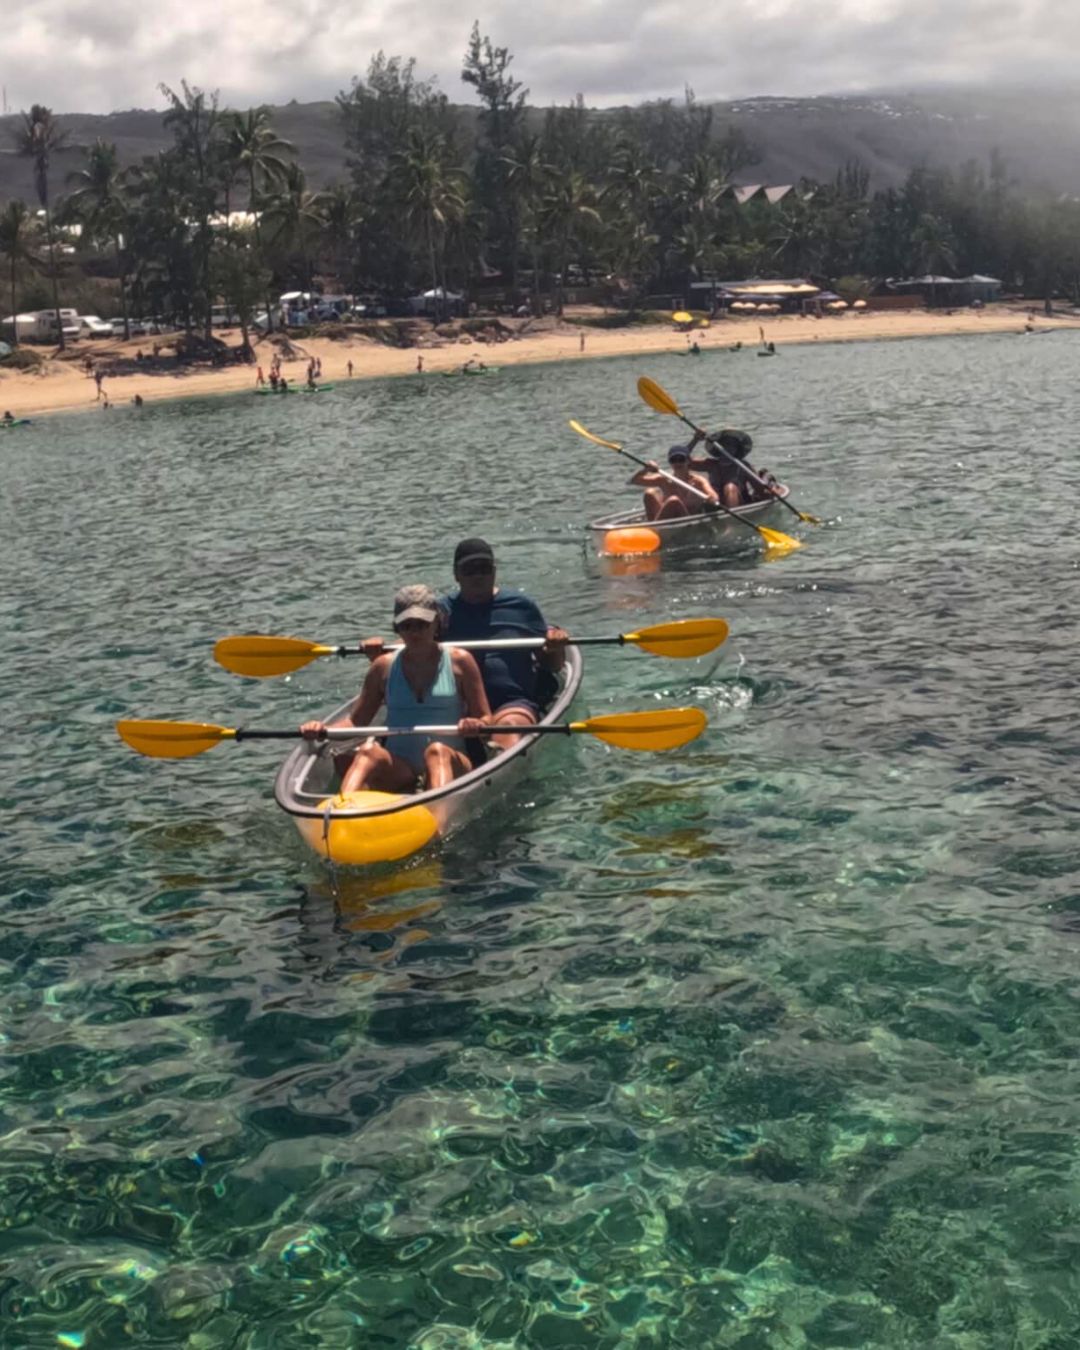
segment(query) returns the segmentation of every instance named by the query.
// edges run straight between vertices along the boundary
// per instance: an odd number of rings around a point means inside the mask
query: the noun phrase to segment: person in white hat
[[[436,593],[427,585],[408,585],[395,594],[393,626],[402,648],[375,657],[359,695],[337,726],[369,726],[385,703],[387,725],[398,728],[456,724],[458,735],[437,740],[421,733],[384,739],[368,738],[355,751],[338,757],[342,793],[367,789],[389,792],[412,792],[422,779],[430,789],[442,787],[473,768],[464,741],[493,720],[477,662],[468,651],[440,643],[442,616]],[[320,720],[302,724],[301,733],[315,739],[326,727]]]

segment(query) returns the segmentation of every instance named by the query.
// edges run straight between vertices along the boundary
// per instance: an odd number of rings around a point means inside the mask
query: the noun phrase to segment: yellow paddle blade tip
[[[609,557],[622,557],[646,555],[657,552],[662,546],[661,536],[655,531],[646,527],[626,527],[607,531],[603,539],[603,554]]]
[[[403,860],[425,847],[438,834],[438,822],[430,809],[418,805],[394,811],[387,808],[404,800],[399,794],[363,790],[338,795],[319,803],[320,811],[330,808],[330,817],[296,817],[296,824],[304,840],[314,851],[330,861],[344,865],[366,865]],[[335,814],[344,810],[362,810],[373,814],[354,816]]]
[[[627,641],[652,654],[678,659],[687,659],[706,654],[725,642],[729,634],[729,627],[725,619],[682,620],[654,626],[640,632],[625,634]]]
[[[198,755],[224,740],[236,737],[235,729],[210,724],[177,722],[149,719],[127,719],[116,722],[117,733],[125,743],[142,755],[155,758],[184,758]]]
[[[290,673],[303,667],[319,656],[334,654],[336,648],[299,639],[258,635],[242,635],[222,638],[214,645],[214,660],[232,673],[255,678],[264,678]]]
[[[651,378],[642,375],[637,382],[637,389],[640,397],[656,411],[670,415],[679,415],[678,406],[668,393]]]
[[[677,748],[699,737],[708,725],[708,717],[699,707],[669,708],[652,711],[606,715],[570,724],[572,731],[588,733],[607,743],[620,748],[641,751],[659,751]]]
[[[765,546],[766,554],[775,558],[780,557],[803,546],[802,541],[775,531],[767,530],[761,527],[761,531]]]

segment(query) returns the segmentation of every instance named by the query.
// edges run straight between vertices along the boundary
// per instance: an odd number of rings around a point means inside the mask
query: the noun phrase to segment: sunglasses
[[[494,574],[495,568],[493,561],[483,559],[474,559],[460,565],[459,570],[462,576],[476,576]]]

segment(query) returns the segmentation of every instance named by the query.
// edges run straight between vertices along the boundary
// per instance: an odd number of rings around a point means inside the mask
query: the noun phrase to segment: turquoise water
[[[1080,1344],[1080,1074],[1077,669],[1077,460],[1072,411],[1078,338],[1064,334],[784,350],[764,367],[748,353],[505,370],[491,381],[406,380],[339,387],[314,403],[239,398],[38,421],[0,446],[1,693],[6,712],[0,928],[0,1346],[389,1347],[1071,1347]],[[111,722],[126,714],[286,727],[346,696],[362,676],[359,666],[319,661],[286,681],[239,681],[210,662],[210,644],[226,632],[271,631],[336,642],[387,629],[389,596],[402,581],[447,582],[453,542],[477,531],[497,544],[504,582],[527,586],[552,618],[581,633],[615,632],[676,616],[723,614],[733,635],[715,655],[684,664],[606,648],[587,653],[583,713],[696,701],[713,719],[706,738],[673,756],[631,756],[585,741],[550,746],[523,787],[440,851],[388,877],[334,878],[305,853],[269,795],[280,746],[224,746],[188,763],[141,760],[116,741]],[[657,377],[696,415],[755,431],[758,461],[786,477],[826,529],[781,520],[806,546],[783,561],[691,555],[650,574],[612,575],[585,554],[583,521],[623,503],[629,466],[567,431],[567,416],[640,449],[664,450],[677,428],[636,401],[634,379]]]

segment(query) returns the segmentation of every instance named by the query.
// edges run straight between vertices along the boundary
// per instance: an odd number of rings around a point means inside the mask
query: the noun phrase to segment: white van
[[[89,338],[110,338],[114,335],[112,325],[96,315],[81,315],[79,319],[80,335]]]
[[[51,309],[16,315],[15,322],[19,341],[58,342],[59,338],[56,320],[56,311]],[[68,308],[59,310],[61,328],[65,340],[76,341],[80,335],[79,317],[76,310]]]

